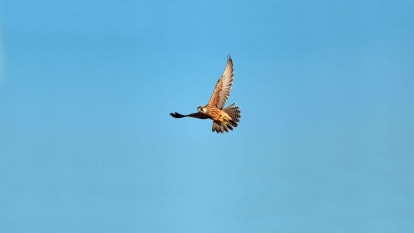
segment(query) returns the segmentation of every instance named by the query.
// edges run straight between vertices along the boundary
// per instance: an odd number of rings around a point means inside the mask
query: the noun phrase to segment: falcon
[[[240,112],[239,108],[234,103],[223,109],[224,106],[230,94],[231,88],[232,86],[234,73],[233,72],[233,63],[231,58],[229,55],[225,69],[222,75],[216,84],[215,88],[211,97],[209,101],[206,105],[197,107],[197,112],[186,115],[181,114],[177,112],[169,114],[175,118],[179,118],[190,117],[202,119],[209,119],[213,120],[212,131],[218,133],[222,133],[227,132],[238,126],[238,124],[240,117]]]

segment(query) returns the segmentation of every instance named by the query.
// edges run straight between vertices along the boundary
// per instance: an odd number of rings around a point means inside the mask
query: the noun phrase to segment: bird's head
[[[206,107],[204,106],[198,106],[197,110],[202,113],[206,113]]]

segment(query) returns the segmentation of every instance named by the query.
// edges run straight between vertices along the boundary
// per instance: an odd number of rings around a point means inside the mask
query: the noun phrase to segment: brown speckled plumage
[[[176,112],[169,114],[173,117],[177,118],[190,117],[202,119],[212,119],[213,121],[212,132],[222,133],[227,132],[238,126],[238,124],[240,117],[240,112],[239,107],[236,107],[234,103],[227,107],[223,109],[224,106],[230,94],[231,89],[233,81],[234,74],[233,69],[233,63],[231,57],[229,56],[225,69],[221,77],[217,82],[215,88],[211,97],[207,105],[201,106],[198,107],[198,112],[186,115],[181,114]]]

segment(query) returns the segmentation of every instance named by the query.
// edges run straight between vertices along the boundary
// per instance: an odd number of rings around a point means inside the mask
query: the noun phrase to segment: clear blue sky
[[[293,1],[107,1],[3,0],[0,4],[0,233],[130,233],[134,232],[157,233],[252,233],[296,232],[363,233],[414,232],[414,2],[409,0]],[[207,101],[230,53],[234,62],[235,80],[228,104],[236,101],[242,112],[241,124],[231,133],[219,135],[211,133],[211,121],[192,119],[172,119],[169,112],[191,113]]]

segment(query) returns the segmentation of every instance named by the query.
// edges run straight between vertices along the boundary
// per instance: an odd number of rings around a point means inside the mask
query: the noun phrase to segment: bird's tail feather
[[[212,130],[213,132],[222,133],[227,132],[238,126],[238,123],[241,116],[240,113],[239,107],[237,107],[236,108],[235,103],[234,103],[222,110],[225,112],[231,117],[231,120],[229,120],[225,122],[217,121],[213,121],[213,125]]]

